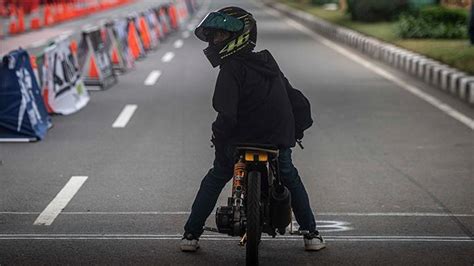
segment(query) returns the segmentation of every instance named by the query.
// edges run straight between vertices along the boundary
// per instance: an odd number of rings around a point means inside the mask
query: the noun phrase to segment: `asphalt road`
[[[0,144],[0,265],[33,264],[45,265],[86,264],[212,265],[243,265],[246,251],[237,245],[239,239],[208,233],[201,238],[201,250],[194,255],[179,252],[179,241],[189,210],[202,178],[212,164],[213,150],[209,147],[210,125],[216,115],[210,105],[216,73],[202,53],[205,46],[186,29],[198,23],[197,18],[185,24],[182,31],[170,37],[159,49],[137,64],[136,70],[119,77],[119,83],[107,91],[92,92],[90,105],[74,115],[53,117],[54,125],[43,142],[25,144]],[[334,50],[336,46],[315,35],[310,35],[298,29],[297,25],[249,0],[211,0],[209,7],[204,3],[202,8],[213,10],[228,5],[238,5],[252,12],[258,21],[259,31],[258,49],[270,49],[292,84],[303,91],[311,100],[317,123],[306,133],[304,150],[294,149],[294,160],[308,191],[320,230],[327,239],[328,248],[317,253],[304,252],[302,238],[295,236],[277,237],[274,241],[265,237],[261,249],[261,265],[386,265],[474,265],[474,131],[441,110],[360,64],[363,60],[447,104],[472,120],[474,112],[463,104],[404,75],[360,55],[355,61]],[[71,200],[50,225],[34,224],[46,208],[72,178],[85,175]],[[113,124],[125,106],[130,104],[138,106],[125,128],[112,128]],[[143,85],[149,74],[156,69],[162,73],[154,86]],[[227,186],[218,203],[223,206],[229,190]],[[163,57],[172,51],[174,57],[168,62],[163,62]],[[94,23],[92,16],[80,23]],[[207,224],[215,224],[211,215]]]

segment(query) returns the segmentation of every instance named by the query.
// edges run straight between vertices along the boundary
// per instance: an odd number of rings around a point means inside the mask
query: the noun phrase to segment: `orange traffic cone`
[[[34,55],[30,55],[30,62],[33,70],[37,70],[36,56]]]
[[[117,47],[115,47],[112,52],[111,60],[113,64],[117,65],[120,64],[119,55],[117,49]]]
[[[4,1],[0,0],[0,16],[4,16],[4,17],[8,16],[8,12],[6,7],[6,3],[5,5]]]
[[[78,57],[77,50],[78,52],[78,45],[76,41],[75,40],[71,40],[69,47],[71,52],[74,59],[74,62],[75,66],[79,68]]]
[[[18,10],[18,32],[20,33],[25,31],[24,14],[23,8],[21,6]]]
[[[74,40],[72,40],[70,44],[70,48],[72,53],[74,54],[78,54],[77,53],[78,46],[76,41]]]
[[[135,60],[139,58],[140,54],[139,41],[137,38],[137,32],[133,21],[130,21],[129,23],[128,36],[128,41],[130,50]]]
[[[14,5],[10,5],[10,14],[9,21],[8,30],[10,34],[14,34],[18,33],[18,20],[16,7]]]
[[[146,24],[145,18],[142,15],[139,19],[139,28],[141,36],[141,40],[142,38],[144,48],[147,50],[151,49],[151,45],[150,34],[148,28],[148,27]]]
[[[43,101],[46,107],[48,113],[50,114],[54,113],[54,112],[49,101],[49,96],[48,98],[49,93],[49,89],[45,87],[43,89]]]
[[[53,4],[52,6],[54,21],[57,22],[61,22],[63,19],[63,15],[60,9],[60,5],[58,4]]]
[[[39,76],[37,64],[36,60],[36,56],[34,55],[30,55],[30,61],[33,71],[35,75],[35,77],[39,85]]]
[[[176,5],[171,5],[169,11],[171,25],[173,29],[177,29],[178,27],[178,23],[177,10],[175,6]]]
[[[46,26],[50,25],[54,23],[53,17],[51,11],[51,6],[49,5],[45,5],[44,16],[43,20],[43,24]]]
[[[63,2],[62,7],[64,14],[64,20],[69,20],[73,18],[73,14],[71,8],[70,10],[70,5],[66,3],[64,3]]]
[[[89,71],[88,76],[88,78],[99,79],[99,71],[97,65],[95,61],[95,57],[93,55],[91,58]]]
[[[41,28],[41,23],[39,7],[36,7],[32,10],[31,15],[32,17],[30,23],[30,28],[34,30]]]

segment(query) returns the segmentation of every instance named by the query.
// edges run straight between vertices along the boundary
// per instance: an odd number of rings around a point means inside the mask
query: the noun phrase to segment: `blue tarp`
[[[28,53],[22,49],[11,52],[2,58],[0,65],[0,139],[5,138],[25,138],[35,140],[39,140],[44,138],[50,125],[50,119],[43,102],[40,89],[31,65]]]

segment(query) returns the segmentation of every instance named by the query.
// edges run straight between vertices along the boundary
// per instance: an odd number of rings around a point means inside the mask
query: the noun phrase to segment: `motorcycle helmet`
[[[251,52],[255,48],[257,39],[257,31],[256,22],[251,13],[248,12],[238,7],[226,7],[216,11],[209,13],[198,26],[195,30],[195,35],[201,40],[210,44],[205,50],[204,48],[204,53],[214,68],[222,64],[225,59],[235,55]],[[219,43],[214,43],[213,40],[216,31],[227,31],[231,36],[224,41]]]

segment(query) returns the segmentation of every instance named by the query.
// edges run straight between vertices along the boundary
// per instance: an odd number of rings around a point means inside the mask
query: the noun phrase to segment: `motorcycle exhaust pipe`
[[[291,222],[292,218],[291,209],[291,194],[287,188],[283,185],[273,186],[271,193],[271,213],[272,223],[273,227],[283,231]]]

